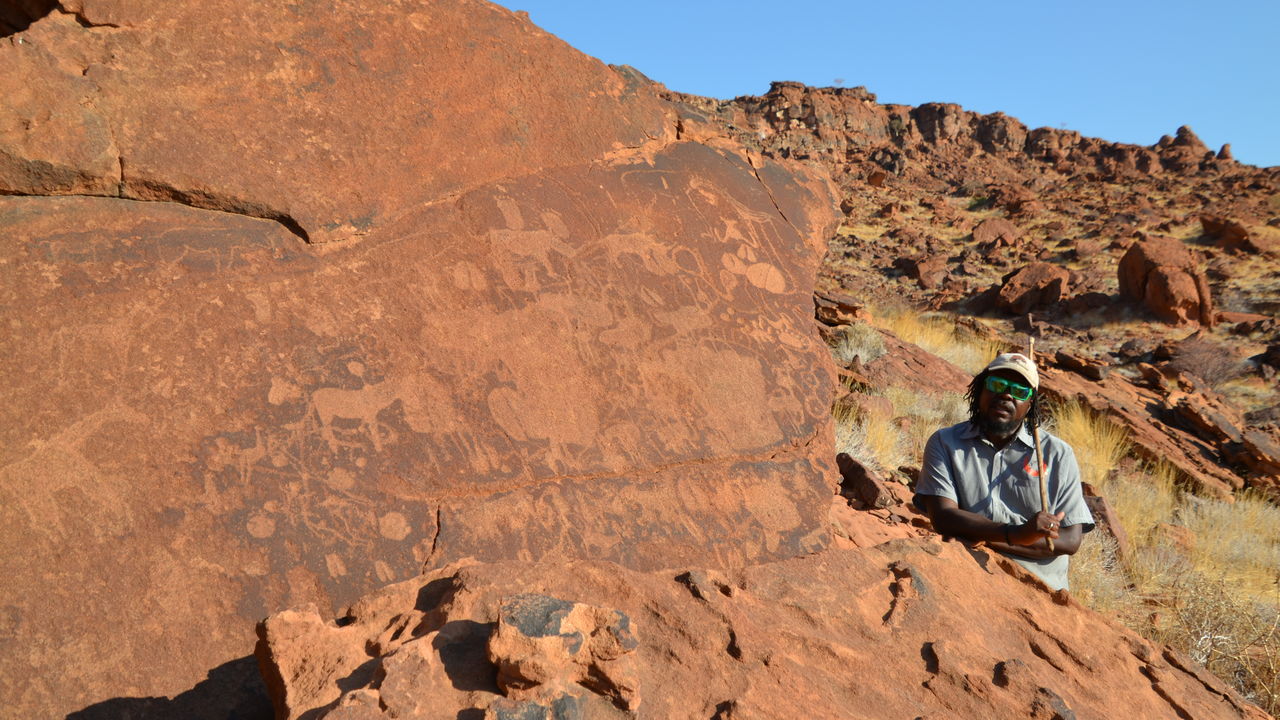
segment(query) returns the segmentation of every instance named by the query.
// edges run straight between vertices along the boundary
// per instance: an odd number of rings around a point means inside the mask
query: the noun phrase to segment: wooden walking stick
[[[1041,447],[1037,417],[1037,421],[1032,423],[1033,442],[1037,461],[1040,496],[1042,512],[1048,513],[1047,488],[1047,481]],[[1036,365],[1034,350],[1035,340],[1034,336],[1029,336],[1029,358],[1035,367]],[[1054,552],[1054,544],[1052,538],[1046,537],[1048,549]],[[1037,387],[1036,392],[1040,392]]]

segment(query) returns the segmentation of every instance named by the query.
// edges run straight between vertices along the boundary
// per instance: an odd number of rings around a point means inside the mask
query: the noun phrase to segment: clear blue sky
[[[506,8],[529,11],[532,21],[584,52],[612,64],[629,64],[674,90],[721,98],[763,94],[772,80],[796,80],[812,85],[864,85],[885,103],[953,102],[982,113],[1003,111],[1030,126],[1064,127],[1113,141],[1149,145],[1186,123],[1213,149],[1229,141],[1237,160],[1263,166],[1280,164],[1280,0],[1092,0],[878,1],[797,0],[768,2],[715,0],[624,2],[572,0],[502,0]]]

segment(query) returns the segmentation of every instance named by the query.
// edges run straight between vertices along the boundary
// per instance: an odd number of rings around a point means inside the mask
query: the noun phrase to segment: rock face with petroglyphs
[[[836,211],[827,179],[797,166],[751,160],[734,142],[678,140],[674,113],[641,79],[583,56],[515,14],[474,0],[398,5],[83,2],[55,5],[0,46],[0,206],[4,387],[0,473],[1,693],[12,712],[40,717],[180,692],[243,669],[257,619],[304,601],[331,612],[373,588],[464,557],[490,561],[594,558],[645,571],[694,562],[727,569],[816,550],[828,540],[831,366],[812,327],[810,291]]]

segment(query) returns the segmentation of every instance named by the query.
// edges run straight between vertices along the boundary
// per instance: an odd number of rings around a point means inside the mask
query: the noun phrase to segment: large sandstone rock
[[[730,143],[677,142],[666,105],[648,89],[569,48],[513,13],[473,0],[443,0],[413,7],[344,1],[320,7],[226,2],[126,4],[84,1],[74,17],[55,10],[0,50],[0,192],[44,196],[0,197],[0,302],[6,321],[0,376],[9,390],[0,426],[0,535],[1,597],[0,696],[15,716],[56,716],[114,698],[176,695],[250,650],[253,622],[283,607],[311,602],[327,613],[374,587],[465,557],[494,561],[591,557],[648,570],[695,562],[726,569],[821,548],[835,479],[827,411],[833,368],[812,327],[811,289],[835,207],[827,180],[796,167],[749,160]]]
[[[0,53],[0,190],[4,194],[84,194],[166,201],[276,220],[298,235],[319,242],[375,233],[413,205],[429,202],[499,179],[596,160],[609,151],[638,145],[670,132],[651,93],[628,92],[628,81],[508,11],[477,0],[452,0],[412,6],[347,0],[316,7],[279,3],[113,2],[109,0],[74,0],[33,25]]]
[[[1017,227],[1004,218],[986,218],[973,229],[973,239],[976,244],[988,250],[992,250],[1003,247],[1011,247],[1015,246],[1021,234]]]
[[[1214,322],[1214,311],[1209,286],[1195,254],[1178,239],[1164,237],[1147,237],[1134,242],[1121,258],[1118,269],[1119,290],[1122,295],[1137,301],[1159,319],[1170,324],[1199,323],[1210,327]]]
[[[995,304],[998,309],[1015,314],[1021,315],[1033,310],[1052,306],[1059,302],[1070,290],[1070,272],[1065,268],[1045,262],[1036,262],[1009,273],[1003,277],[995,295]]]
[[[1280,241],[1273,235],[1264,235],[1265,230],[1257,228],[1251,229],[1241,221],[1216,215],[1200,214],[1199,219],[1205,234],[1216,241],[1217,246],[1230,250],[1257,254],[1262,253],[1273,255],[1280,255]]]

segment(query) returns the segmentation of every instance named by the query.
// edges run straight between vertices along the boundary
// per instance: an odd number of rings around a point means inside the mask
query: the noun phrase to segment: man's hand
[[[1010,545],[1029,546],[1038,544],[1046,538],[1058,540],[1060,524],[1065,516],[1063,512],[1052,514],[1041,511],[1024,524],[1010,529],[1008,534]]]

